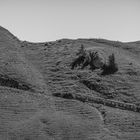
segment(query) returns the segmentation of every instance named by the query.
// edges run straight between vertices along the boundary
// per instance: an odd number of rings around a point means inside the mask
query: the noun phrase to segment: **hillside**
[[[79,39],[75,40],[69,39],[63,39],[50,42],[34,43],[26,41],[21,41],[7,30],[0,26],[0,140],[80,140],[140,140],[140,85],[140,41],[124,43],[116,41],[111,41],[103,39]],[[119,70],[115,74],[102,75],[102,69],[97,69],[92,71],[87,67],[83,69],[77,67],[72,70],[70,65],[77,56],[76,54],[80,48],[82,44],[86,51],[97,51],[104,62],[108,60],[108,56],[114,53],[116,62]]]

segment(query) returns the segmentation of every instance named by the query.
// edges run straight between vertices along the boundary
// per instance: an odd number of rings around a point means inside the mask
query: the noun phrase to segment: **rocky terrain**
[[[75,40],[69,39],[63,39],[49,42],[35,43],[20,40],[3,27],[0,27],[0,140],[140,140],[140,69],[140,41],[124,43],[117,41],[111,41],[103,39],[79,39]],[[79,67],[72,69],[70,64],[74,61],[81,46],[82,44],[86,51],[97,51],[103,63],[107,61],[109,55],[114,54],[115,56],[115,60],[118,66],[118,71],[112,74],[102,75],[102,69],[90,70],[88,66],[83,69]]]

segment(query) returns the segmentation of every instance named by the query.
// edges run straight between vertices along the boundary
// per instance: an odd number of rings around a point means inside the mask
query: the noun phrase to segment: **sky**
[[[7,29],[21,40],[25,40],[33,42],[38,42],[53,41],[64,38],[74,39],[79,38],[103,38],[111,40],[116,40],[126,42],[140,40],[140,0],[0,0],[0,26],[1,26]]]

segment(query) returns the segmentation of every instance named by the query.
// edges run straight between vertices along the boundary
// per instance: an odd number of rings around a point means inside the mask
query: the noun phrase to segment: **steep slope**
[[[106,40],[90,39],[79,39],[75,40],[65,39],[59,40],[52,42],[36,43],[32,43],[25,41],[20,41],[5,29],[1,28],[0,33],[0,40],[1,54],[0,63],[1,71],[0,69],[1,78],[0,83],[4,80],[6,84],[1,84],[0,89],[0,139],[5,140],[63,140],[114,140],[140,140],[140,113],[138,109],[140,103],[139,86],[140,81],[139,70],[140,65],[139,60],[139,53],[132,52],[132,48],[140,49],[138,45],[127,43],[115,42]],[[77,52],[81,46],[82,43],[87,51],[91,50],[98,51],[103,62],[107,60],[109,55],[113,53],[115,54],[116,61],[119,67],[119,71],[117,73],[109,75],[101,75],[102,70],[98,70],[92,71],[87,68],[83,69],[78,68],[71,70],[70,64],[76,57]],[[16,87],[10,84],[6,80],[9,78],[10,83],[18,82],[18,86]],[[24,89],[25,86],[29,87]]]
[[[5,86],[10,86],[19,88],[37,90],[37,89],[42,90],[40,89],[45,90],[46,86],[44,83],[42,76],[26,59],[24,56],[24,54],[21,49],[20,45],[20,41],[17,39],[10,33],[6,30],[4,28],[0,27],[0,72],[1,78],[0,82],[2,86],[5,83]],[[14,84],[15,82],[15,87],[13,84],[12,86],[12,82]],[[4,82],[4,78],[5,80],[6,82]]]
[[[42,43],[38,44],[25,42],[22,43],[23,49],[27,59],[41,72],[43,76],[45,81],[49,85],[51,92],[70,92],[76,94],[76,92],[86,94],[93,95],[105,98],[111,98],[116,100],[130,103],[134,103],[136,104],[140,102],[139,86],[140,78],[140,71],[139,54],[135,54],[125,49],[126,44],[123,44],[122,47],[117,47],[96,42],[96,40],[86,40],[82,39],[76,40],[68,40],[66,39],[50,43],[48,46]],[[101,74],[101,70],[96,70],[92,72],[87,68],[82,70],[78,69],[71,70],[70,66],[71,62],[75,59],[77,52],[81,46],[82,43],[85,46],[86,50],[98,51],[103,60],[103,62],[107,60],[109,55],[113,53],[115,54],[116,62],[119,66],[119,70],[116,74],[103,76]],[[100,88],[98,89],[92,90],[83,83],[83,81],[86,81]]]
[[[127,44],[121,43],[121,45],[113,45],[117,42],[105,43],[99,42],[96,40],[81,39],[75,40],[62,39],[55,42],[41,43],[35,43],[23,42],[22,45],[26,58],[41,72],[47,85],[49,85],[49,89],[53,95],[62,98],[66,98],[69,100],[75,99],[80,101],[89,103],[89,105],[98,109],[102,116],[104,121],[104,126],[107,130],[116,134],[116,138],[124,140],[130,138],[130,140],[139,139],[140,124],[139,113],[136,113],[135,111],[137,107],[139,108],[140,99],[139,88],[140,79],[139,75],[140,73],[139,68],[140,70],[139,60],[136,54],[130,51],[126,50]],[[82,43],[85,46],[86,50],[91,50],[98,51],[102,57],[103,61],[107,61],[109,55],[113,53],[115,54],[116,61],[119,67],[119,71],[115,74],[103,76],[101,74],[101,70],[90,71],[88,68],[82,70],[77,68],[71,71],[70,64],[76,56],[77,52],[81,46]],[[97,103],[96,99],[101,98],[102,102],[98,101],[99,105],[95,103]],[[87,86],[83,81],[88,82],[90,86]],[[87,97],[94,102],[90,103],[87,99]],[[118,125],[117,130],[115,125]],[[135,112],[133,112],[127,110],[131,110]],[[129,47],[134,47],[130,45]],[[115,118],[115,113],[117,116]],[[117,115],[115,112],[117,111]]]

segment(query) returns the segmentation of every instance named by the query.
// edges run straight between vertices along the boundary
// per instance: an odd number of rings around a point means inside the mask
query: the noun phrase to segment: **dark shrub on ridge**
[[[115,57],[113,53],[112,55],[109,56],[108,64],[105,63],[102,68],[103,71],[102,74],[103,75],[113,74],[118,71],[118,66],[115,61]]]

